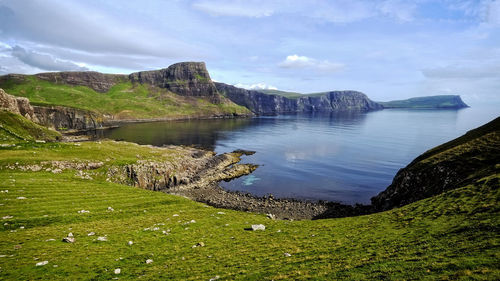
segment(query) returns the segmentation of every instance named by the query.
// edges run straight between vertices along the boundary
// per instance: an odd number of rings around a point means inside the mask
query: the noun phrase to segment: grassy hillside
[[[299,98],[304,96],[303,94],[296,92],[290,92],[278,90],[274,90],[265,89],[261,90],[256,90],[258,91],[267,94],[271,95],[275,95],[282,96],[287,98],[294,99]]]
[[[386,108],[462,108],[468,106],[461,100],[459,96],[451,95],[439,95],[437,96],[417,97],[404,100],[398,100],[386,102],[378,102]]]
[[[322,279],[377,279],[403,280],[408,279],[467,279],[498,280],[500,276],[498,262],[500,258],[499,173],[488,175],[470,184],[437,196],[390,211],[359,217],[310,221],[272,221],[263,215],[213,208],[184,198],[107,182],[105,173],[110,166],[136,162],[140,159],[159,159],[163,161],[175,161],[178,151],[164,148],[154,148],[121,142],[87,142],[76,144],[63,143],[25,144],[0,149],[0,219],[0,279],[7,280],[43,279],[48,280],[87,279],[101,280],[118,279],[207,280],[218,277],[222,280],[247,279],[259,280]],[[99,169],[79,171],[70,169],[52,173],[42,162],[54,160],[72,162],[104,162]],[[250,225],[261,223],[266,226],[266,231],[246,231]],[[75,236],[75,244],[60,241],[71,232]],[[37,172],[24,170],[37,164],[45,167]],[[35,264],[44,261],[49,262],[41,267]],[[106,237],[107,241],[98,241],[96,237]],[[79,213],[82,209],[90,212]],[[113,273],[119,268],[120,274]]]
[[[34,141],[36,140],[53,141],[60,139],[61,137],[60,133],[48,129],[42,126],[38,125],[23,117],[17,114],[5,111],[0,109],[0,143],[14,143],[22,141]]]
[[[163,89],[143,84],[133,84],[129,82],[123,82],[113,86],[107,93],[99,93],[85,86],[73,86],[53,83],[39,79],[33,76],[26,76],[24,80],[8,80],[0,82],[0,87],[12,95],[27,97],[32,104],[45,105],[59,105],[89,110],[102,114],[112,115],[117,119],[141,119],[198,116],[205,116],[221,114],[249,114],[248,110],[227,100],[220,104],[214,104],[202,98],[180,96]]]

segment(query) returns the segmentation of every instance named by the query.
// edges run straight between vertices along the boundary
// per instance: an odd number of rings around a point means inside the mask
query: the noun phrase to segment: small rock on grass
[[[128,241],[128,245],[130,246],[133,245],[133,241]]]
[[[94,236],[95,234],[95,232],[91,232],[86,235],[90,236]]]
[[[114,270],[114,274],[120,274],[121,273],[121,269],[119,268],[118,268]]]
[[[61,240],[64,242],[69,243],[73,243],[75,242],[75,238],[71,237],[66,237]]]
[[[50,262],[46,261],[44,261],[36,263],[36,266],[43,266],[48,264]]]
[[[291,257],[291,254],[289,253],[284,253],[284,256],[289,257]]]
[[[263,231],[265,230],[265,225],[261,224],[254,224],[256,225],[252,225],[251,228],[254,231],[260,230]]]
[[[107,237],[103,236],[101,236],[97,238],[97,241],[107,241]]]
[[[146,264],[150,264],[154,262],[153,261],[152,259],[147,259],[146,262]]]

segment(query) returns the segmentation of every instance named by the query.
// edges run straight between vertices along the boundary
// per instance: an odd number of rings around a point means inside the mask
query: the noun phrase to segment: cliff
[[[129,75],[129,80],[135,83],[147,84],[167,89],[172,92],[182,96],[205,97],[214,103],[220,103],[221,99],[213,82],[212,81],[204,63],[202,62],[184,62],[174,64],[165,69],[150,71],[145,71],[133,73]]]
[[[21,97],[17,97],[7,94],[4,90],[0,88],[0,109],[8,111],[15,114],[18,114],[33,122],[37,122],[39,121],[36,115],[35,115],[33,107],[30,104],[29,99]]]
[[[289,98],[279,95],[267,94],[262,92],[250,90],[246,90],[222,83],[215,83],[217,90],[223,95],[235,103],[246,107],[256,114],[274,114],[285,113],[308,112],[322,112],[345,111],[355,110],[360,111],[368,111],[382,109],[381,105],[372,101],[363,93],[354,91],[334,91],[323,93],[319,95],[306,95],[296,98]]]
[[[103,118],[97,114],[90,111],[62,106],[33,106],[34,112],[38,119],[37,123],[50,128],[61,131],[83,131],[99,129],[103,127]]]
[[[102,117],[95,113],[85,110],[60,106],[32,106],[27,98],[17,97],[7,94],[4,90],[0,88],[0,109],[16,114],[19,114],[27,119],[43,126],[58,130],[87,130],[96,129],[102,127]]]
[[[428,151],[417,158],[411,163],[397,173],[391,185],[384,191],[372,198],[372,204],[375,209],[380,211],[402,206],[410,203],[442,193],[448,190],[462,187],[479,182],[486,181],[492,175],[500,173],[500,131],[500,116],[494,120],[476,129],[470,131],[464,135],[456,139]],[[498,182],[492,185],[500,186]]]
[[[469,107],[468,105],[464,103],[459,95],[436,95],[438,96],[417,97],[404,100],[397,100],[386,102],[378,102],[385,108],[412,108],[419,109],[417,108],[426,109],[457,109]]]

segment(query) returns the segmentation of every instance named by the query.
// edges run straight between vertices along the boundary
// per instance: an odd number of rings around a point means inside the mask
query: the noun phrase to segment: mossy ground
[[[108,165],[135,162],[138,158],[174,161],[178,152],[119,142],[90,142],[78,144],[52,143],[41,144],[27,143],[0,149],[0,209],[0,280],[76,280],[81,279],[108,280],[113,278],[155,280],[208,280],[217,276],[222,280],[245,279],[263,280],[320,279],[332,280],[347,279],[403,280],[408,279],[469,279],[496,280],[500,278],[499,174],[493,174],[474,183],[391,211],[358,217],[309,221],[272,221],[263,215],[214,208],[180,197],[107,182],[102,174]],[[108,164],[93,172],[93,180],[77,178],[73,169],[56,174],[44,171],[30,172],[5,168],[13,165],[17,167],[46,160],[82,161],[86,160],[104,161]],[[265,231],[248,231],[243,229],[259,222],[267,226]],[[70,232],[74,234],[76,243],[65,243],[60,240]],[[108,242],[96,241],[97,236],[107,236]],[[49,261],[46,266],[34,266],[40,261]],[[201,241],[206,246],[192,248]],[[116,268],[122,269],[120,274],[113,274]],[[146,259],[152,259],[154,263],[146,264]],[[77,213],[83,209],[91,213]],[[87,236],[91,232],[95,232],[96,236]]]
[[[249,114],[248,110],[227,100],[220,104],[214,104],[204,99],[180,96],[163,89],[141,84],[134,84],[130,82],[123,82],[113,86],[107,93],[99,93],[87,87],[51,83],[32,76],[26,76],[23,81],[13,80],[5,80],[0,86],[9,94],[28,98],[32,104],[43,105],[58,105],[88,110],[102,114],[112,115],[117,119],[140,119],[163,118],[179,118],[228,114]]]

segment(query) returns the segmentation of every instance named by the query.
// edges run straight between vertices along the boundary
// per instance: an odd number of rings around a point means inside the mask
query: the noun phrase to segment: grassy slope
[[[126,143],[108,142],[89,142],[77,145],[62,143],[26,144],[0,149],[0,190],[9,190],[0,194],[0,217],[13,216],[2,220],[0,227],[0,279],[16,280],[39,279],[91,279],[108,280],[117,276],[112,272],[117,268],[121,269],[120,279],[152,279],[207,280],[219,275],[221,279],[237,279],[276,280],[316,278],[325,279],[449,279],[466,278],[495,280],[500,278],[498,262],[500,258],[499,193],[500,174],[490,175],[470,185],[390,211],[361,217],[312,221],[272,221],[261,215],[212,208],[183,198],[107,182],[103,174],[107,166],[133,162],[140,158],[174,161],[178,152]],[[71,170],[58,174],[43,171],[33,172],[5,169],[7,165],[38,163],[44,160],[81,160],[104,161],[106,166],[89,172],[94,180],[85,180],[77,177]],[[262,232],[245,231],[244,228],[257,223],[266,224],[266,230]],[[60,242],[71,231],[77,241],[73,244]],[[108,242],[96,242],[96,237],[106,235]],[[36,267],[36,262],[48,260],[48,265]],[[199,242],[204,242],[205,247],[191,247]],[[85,214],[77,214],[81,209],[90,210]],[[159,227],[157,231],[144,230],[151,227]],[[146,259],[154,259],[152,264],[145,264]],[[169,235],[163,234],[162,230],[171,230]],[[86,236],[90,232],[95,232],[97,236]],[[106,211],[109,206],[114,208],[114,212]],[[127,241],[135,241],[132,246],[127,245]],[[194,219],[196,223],[185,224]],[[28,199],[16,199],[21,196]]]
[[[32,141],[37,140],[54,141],[61,138],[60,133],[48,129],[42,126],[38,125],[23,117],[17,114],[13,114],[13,113],[2,110],[0,110],[0,143],[15,143],[21,141]]]
[[[290,99],[294,99],[299,98],[304,96],[303,94],[296,92],[290,92],[278,90],[260,89],[256,91],[271,95],[276,95],[285,97]]]
[[[455,96],[451,95],[438,95],[440,96],[417,97],[404,100],[398,100],[386,102],[378,102],[386,108],[453,108],[457,106],[454,101]]]
[[[103,114],[110,114],[115,116],[119,119],[135,119],[160,118],[198,116],[206,116],[216,114],[246,114],[250,111],[229,101],[218,105],[213,104],[203,99],[184,97],[171,93],[164,89],[152,88],[146,85],[125,82],[117,84],[106,93],[99,93],[87,87],[56,84],[28,75],[22,84],[12,80],[4,82],[0,86],[9,94],[26,97],[34,104],[45,105],[60,105],[89,110]]]

